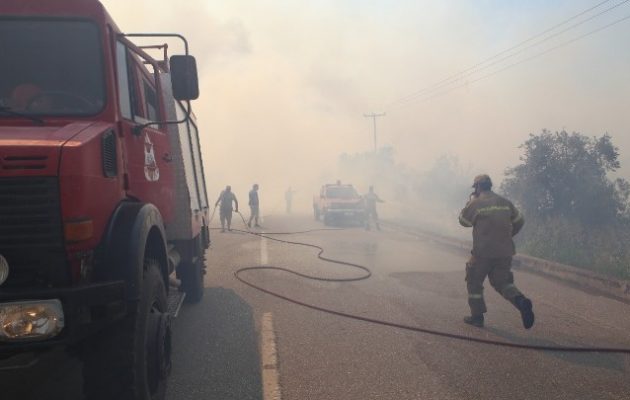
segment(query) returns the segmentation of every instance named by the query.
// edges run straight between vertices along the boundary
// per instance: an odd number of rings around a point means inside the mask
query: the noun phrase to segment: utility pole
[[[377,150],[377,144],[376,123],[376,118],[381,117],[385,117],[386,113],[377,114],[373,112],[370,114],[364,114],[364,117],[373,119],[373,126],[374,146],[374,151],[376,154]]]

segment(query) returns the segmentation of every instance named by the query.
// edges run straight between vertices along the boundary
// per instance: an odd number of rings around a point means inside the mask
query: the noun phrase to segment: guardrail
[[[614,278],[579,268],[522,254],[516,254],[513,260],[513,265],[515,269],[560,280],[564,282],[594,291],[599,294],[630,304],[630,281]],[[382,221],[382,225],[394,230],[414,235],[441,246],[460,252],[465,255],[469,255],[472,247],[472,242],[449,237],[424,230],[418,227],[404,225],[390,221]]]

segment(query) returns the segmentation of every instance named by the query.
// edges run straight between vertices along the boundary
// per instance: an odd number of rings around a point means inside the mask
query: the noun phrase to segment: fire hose
[[[527,344],[480,338],[431,329],[425,327],[409,325],[362,316],[319,306],[291,297],[263,287],[243,277],[244,273],[250,271],[279,271],[310,280],[329,282],[354,282],[369,279],[372,275],[370,269],[359,264],[327,257],[323,255],[325,251],[323,247],[313,244],[297,241],[284,240],[269,235],[282,235],[303,234],[317,231],[338,230],[344,230],[340,228],[313,229],[296,232],[268,232],[262,233],[249,230],[245,219],[241,213],[237,212],[241,217],[247,230],[234,229],[235,232],[243,233],[256,236],[280,243],[311,248],[318,251],[316,257],[322,261],[354,268],[360,270],[361,274],[354,277],[338,278],[319,277],[298,272],[288,268],[270,265],[244,267],[237,269],[234,273],[235,278],[242,283],[256,290],[282,300],[313,310],[349,319],[425,334],[457,340],[471,342],[480,344],[528,350],[556,352],[589,353],[619,353],[630,354],[630,348],[587,346],[562,346]]]

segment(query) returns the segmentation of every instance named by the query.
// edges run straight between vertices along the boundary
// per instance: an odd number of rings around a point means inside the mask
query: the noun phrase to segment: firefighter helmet
[[[489,188],[492,187],[492,182],[490,177],[486,174],[482,174],[475,177],[473,183],[472,188],[476,187],[479,185],[485,186]]]

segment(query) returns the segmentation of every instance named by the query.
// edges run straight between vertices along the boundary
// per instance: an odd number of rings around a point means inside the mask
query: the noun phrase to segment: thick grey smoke
[[[224,185],[231,184],[242,200],[253,183],[261,184],[262,213],[281,208],[284,190],[289,186],[296,188],[295,206],[308,211],[312,195],[322,183],[340,178],[339,156],[372,150],[372,122],[362,116],[367,112],[387,112],[387,116],[378,120],[378,144],[394,148],[395,163],[420,172],[429,172],[442,154],[457,157],[461,165],[472,165],[476,170],[464,171],[471,178],[478,172],[489,172],[499,184],[504,170],[518,162],[520,144],[541,128],[577,130],[594,136],[609,132],[621,150],[622,174],[628,175],[630,147],[629,118],[626,109],[630,99],[630,56],[623,40],[630,32],[630,23],[621,24],[479,82],[461,79],[461,88],[426,101],[411,102],[403,107],[391,106],[391,102],[438,81],[512,45],[592,5],[586,0],[556,3],[474,2],[452,0],[441,2],[362,2],[232,1],[228,2],[147,0],[134,1],[108,0],[102,1],[123,31],[175,31],[187,36],[200,65],[202,97],[194,104],[201,128],[210,193],[216,196]],[[630,12],[624,6],[571,34],[575,36]]]

